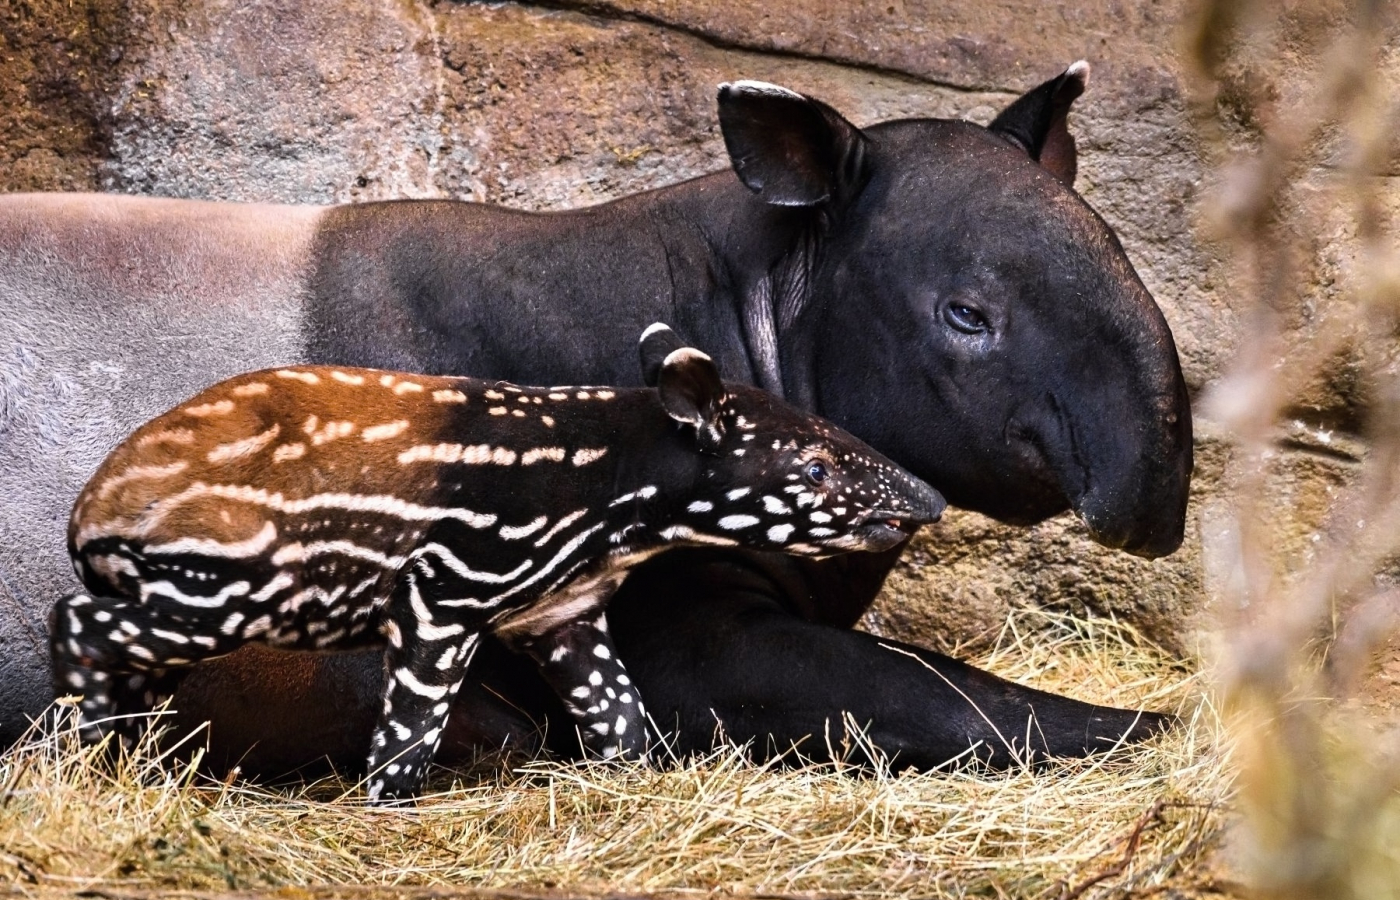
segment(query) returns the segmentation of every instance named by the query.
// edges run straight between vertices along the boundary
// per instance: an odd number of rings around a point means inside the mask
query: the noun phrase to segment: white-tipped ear
[[[697,349],[682,346],[667,355],[659,369],[657,386],[662,405],[669,416],[677,421],[693,426],[696,430],[697,441],[702,450],[715,450],[723,438],[722,410],[727,397],[717,369],[710,357]]]
[[[639,351],[643,383],[650,387],[655,387],[663,362],[670,353],[683,346],[682,341],[666,324],[658,322],[647,327],[642,334],[639,343]]]
[[[998,115],[988,128],[1025,150],[1029,156],[1066,185],[1072,187],[1077,173],[1077,151],[1075,141],[1068,127],[1067,118],[1073,103],[1087,88],[1090,72],[1088,61],[1080,60],[1072,64],[1060,75],[1047,81],[1020,97]]]
[[[864,184],[866,139],[861,131],[826,104],[780,86],[763,82],[742,80],[719,85],[718,108],[721,131],[735,172],[744,184],[766,203],[783,206],[810,206],[848,201]]]

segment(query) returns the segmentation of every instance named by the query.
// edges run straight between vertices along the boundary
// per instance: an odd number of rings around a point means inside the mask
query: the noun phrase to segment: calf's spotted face
[[[419,788],[481,632],[491,630],[535,660],[574,717],[586,748],[602,756],[646,756],[645,708],[613,649],[603,609],[631,566],[672,545],[715,543],[814,555],[887,548],[942,512],[940,495],[848,435],[753,388],[722,383],[710,359],[656,325],[642,336],[642,361],[649,388],[525,387],[479,380],[312,366],[257,372],[222,382],[139,429],[108,458],[74,504],[69,547],[86,590],[56,603],[49,624],[58,692],[81,693],[82,734],[93,741],[112,729],[123,742],[137,736],[131,713],[147,712],[171,694],[189,666],[253,642],[315,651],[383,641],[388,674],[382,713],[369,750],[371,800],[407,797]]]

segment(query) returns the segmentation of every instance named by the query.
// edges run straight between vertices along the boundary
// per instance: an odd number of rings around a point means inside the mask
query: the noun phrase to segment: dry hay
[[[37,733],[0,759],[0,877],[28,890],[224,890],[296,885],[446,886],[540,890],[916,897],[1098,897],[1159,892],[1203,879],[1195,865],[1218,841],[1231,782],[1220,722],[1199,680],[1123,625],[1026,612],[1012,619],[999,644],[977,664],[1043,688],[1103,702],[1179,711],[1185,725],[1147,745],[1057,767],[989,773],[966,764],[935,773],[857,773],[830,766],[754,765],[733,749],[660,771],[631,766],[489,760],[465,772],[443,773],[416,809],[367,809],[355,784],[334,778],[282,791],[206,780],[183,768],[167,769],[145,748],[112,770],[92,765],[92,751],[74,748],[71,734]]]

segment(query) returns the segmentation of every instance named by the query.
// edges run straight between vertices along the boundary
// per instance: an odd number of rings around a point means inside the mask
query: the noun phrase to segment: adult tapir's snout
[[[1120,317],[1115,327],[1078,331],[1078,341],[1064,331],[1043,353],[1047,363],[1039,373],[1045,388],[1013,412],[1007,438],[1041,460],[1051,478],[1100,544],[1152,559],[1175,552],[1183,540],[1193,459],[1190,401],[1169,327],[1147,291],[1134,278],[1119,286],[1116,302],[1134,313]]]
[[[1191,412],[1186,388],[1176,368],[1175,386],[1141,405],[1136,422],[1130,417],[1116,421],[1104,420],[1087,429],[1086,439],[1102,441],[1103,462],[1078,497],[1072,498],[1074,507],[1098,542],[1148,559],[1164,556],[1176,551],[1183,541],[1193,460]]]

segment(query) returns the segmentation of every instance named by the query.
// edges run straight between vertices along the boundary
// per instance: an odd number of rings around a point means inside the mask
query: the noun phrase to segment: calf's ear
[[[1086,61],[1080,60],[1072,64],[1061,74],[1026,93],[1011,104],[988,126],[990,130],[1020,147],[1065,185],[1072,187],[1077,173],[1077,153],[1075,139],[1068,129],[1067,118],[1072,104],[1086,89],[1091,68]]]
[[[649,387],[657,387],[658,379],[664,361],[671,352],[684,346],[678,336],[665,324],[659,322],[651,325],[644,330],[639,341],[639,351],[643,383]]]
[[[723,436],[722,412],[726,393],[717,369],[709,356],[693,348],[682,347],[667,354],[660,368],[657,386],[663,407],[669,416],[677,421],[693,426],[696,430],[697,443],[702,451],[712,452],[718,448]]]
[[[719,121],[731,163],[740,180],[767,203],[786,206],[812,206],[830,201],[843,201],[854,195],[864,183],[866,138],[861,131],[824,103],[775,85],[751,80],[720,84],[718,96]]]

